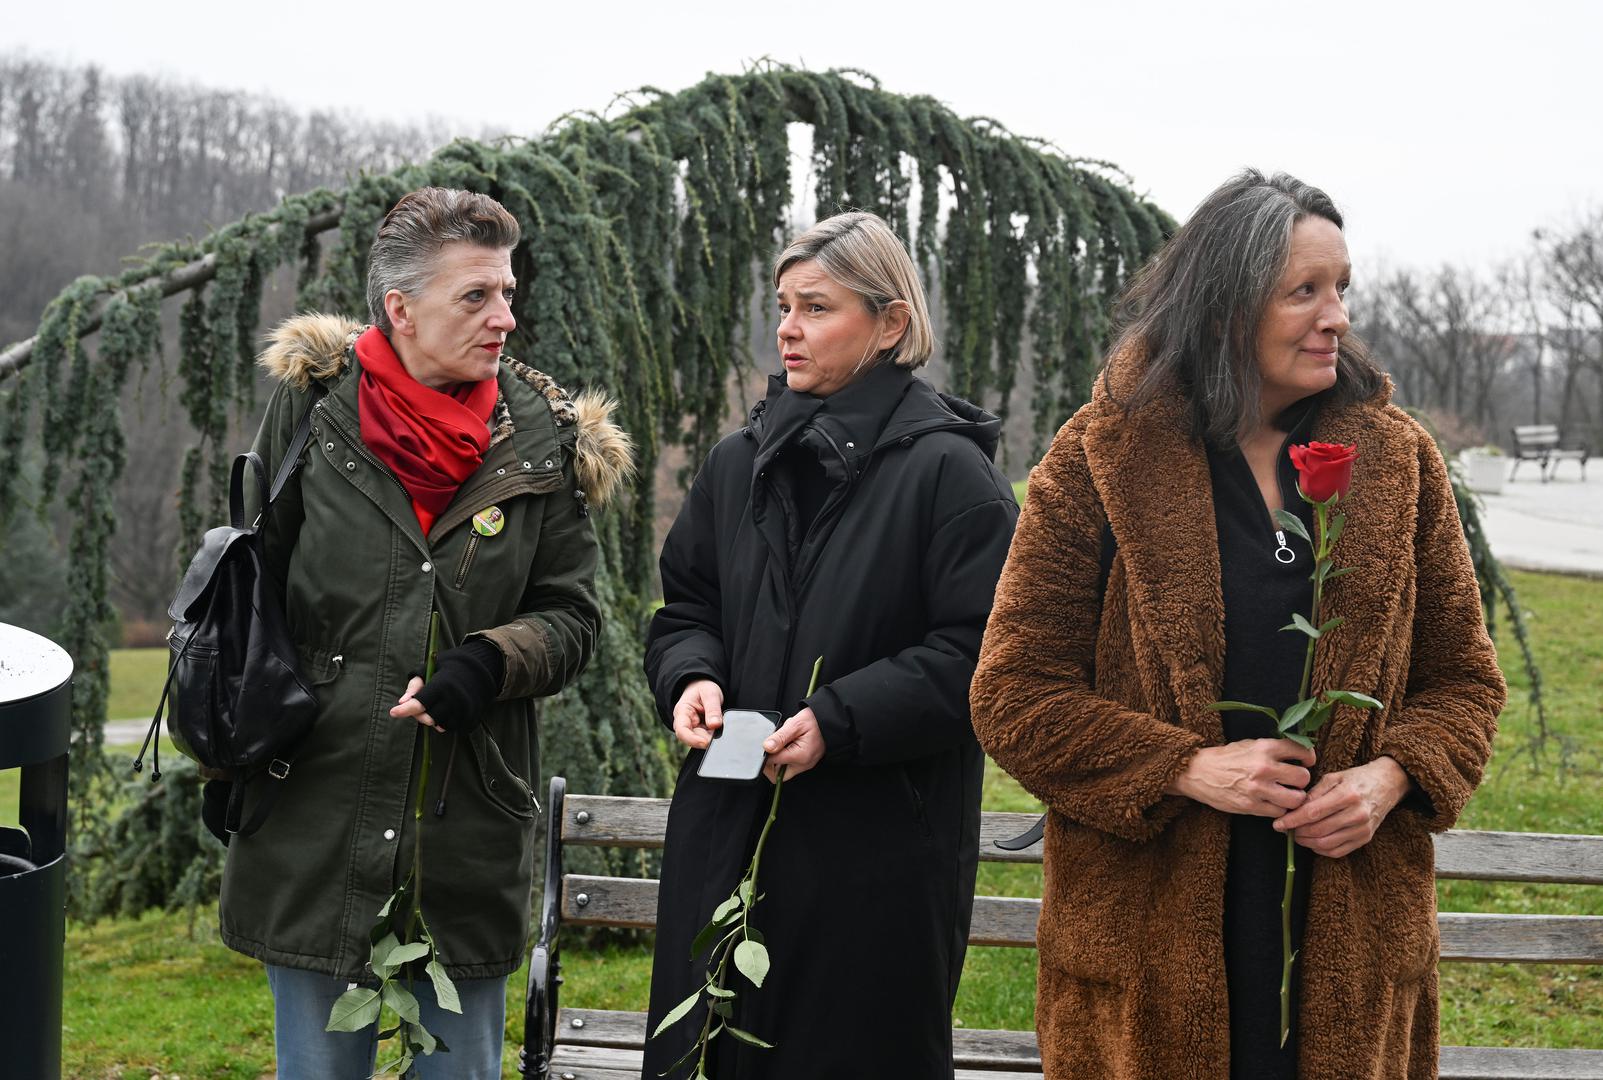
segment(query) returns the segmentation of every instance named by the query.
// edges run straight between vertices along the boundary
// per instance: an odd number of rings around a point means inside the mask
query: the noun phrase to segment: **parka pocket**
[[[932,837],[923,797],[912,777],[908,766],[904,762],[893,766],[905,792],[912,815],[913,821],[921,836],[927,839]]]
[[[522,818],[533,818],[536,813],[536,802],[532,791],[526,782],[508,766],[497,744],[482,726],[468,736],[479,772],[484,792],[491,801],[513,815]]]

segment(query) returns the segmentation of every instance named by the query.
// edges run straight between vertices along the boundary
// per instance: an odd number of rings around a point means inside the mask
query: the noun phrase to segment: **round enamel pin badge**
[[[505,524],[505,516],[498,506],[491,506],[473,515],[472,521],[473,527],[478,534],[488,537],[497,535],[503,528]]]

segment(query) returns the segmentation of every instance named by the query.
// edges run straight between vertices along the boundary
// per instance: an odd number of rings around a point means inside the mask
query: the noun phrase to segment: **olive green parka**
[[[600,617],[593,586],[598,547],[588,515],[632,470],[628,438],[609,422],[610,403],[588,394],[573,400],[548,377],[503,356],[489,450],[425,537],[402,485],[361,441],[357,409],[359,364],[351,347],[362,326],[329,316],[303,316],[280,326],[259,362],[279,381],[253,446],[273,474],[308,408],[312,434],[300,469],[274,504],[266,524],[265,551],[284,590],[288,626],[319,702],[317,723],[283,779],[258,778],[245,794],[246,819],[269,785],[283,785],[260,831],[233,839],[228,851],[220,908],[221,936],[230,947],[267,962],[355,979],[364,977],[374,917],[411,868],[414,827],[422,827],[422,913],[451,976],[469,979],[502,976],[519,967],[529,920],[539,769],[535,698],[556,693],[576,677],[593,652]],[[481,725],[460,739],[389,715],[411,676],[424,671],[432,611],[440,615],[440,651],[477,636],[496,644],[505,659],[504,685]],[[424,738],[433,743],[421,826],[413,818]],[[500,520],[476,529],[473,515],[495,506]]]

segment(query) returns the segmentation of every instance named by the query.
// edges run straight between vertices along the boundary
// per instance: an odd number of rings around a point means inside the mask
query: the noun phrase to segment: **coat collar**
[[[1137,651],[1164,669],[1172,696],[1151,702],[1154,713],[1217,742],[1223,738],[1222,718],[1205,707],[1220,697],[1224,670],[1224,611],[1217,529],[1205,446],[1190,434],[1189,404],[1177,387],[1170,387],[1127,415],[1121,405],[1144,373],[1140,358],[1115,357],[1096,387],[1083,440],[1087,466],[1123,563],[1132,635]],[[1340,615],[1347,620],[1316,651],[1314,686],[1371,692],[1378,677],[1367,659],[1381,656],[1408,570],[1397,557],[1399,529],[1412,533],[1417,495],[1417,469],[1398,456],[1410,452],[1414,441],[1404,436],[1402,414],[1386,407],[1391,384],[1384,391],[1364,403],[1321,409],[1312,426],[1311,439],[1357,444],[1359,453],[1352,489],[1343,507],[1349,518],[1335,557],[1338,564],[1357,569],[1327,586],[1322,619]],[[1365,725],[1361,713],[1342,707],[1324,730],[1321,765],[1328,768],[1357,754]]]

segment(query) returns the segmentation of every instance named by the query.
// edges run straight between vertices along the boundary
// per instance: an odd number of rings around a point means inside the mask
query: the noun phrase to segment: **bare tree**
[[[1557,314],[1557,324],[1551,337],[1563,372],[1559,424],[1569,434],[1583,429],[1594,445],[1603,440],[1603,332],[1603,208],[1597,209],[1565,230],[1538,230],[1534,236],[1542,259],[1547,298]]]

